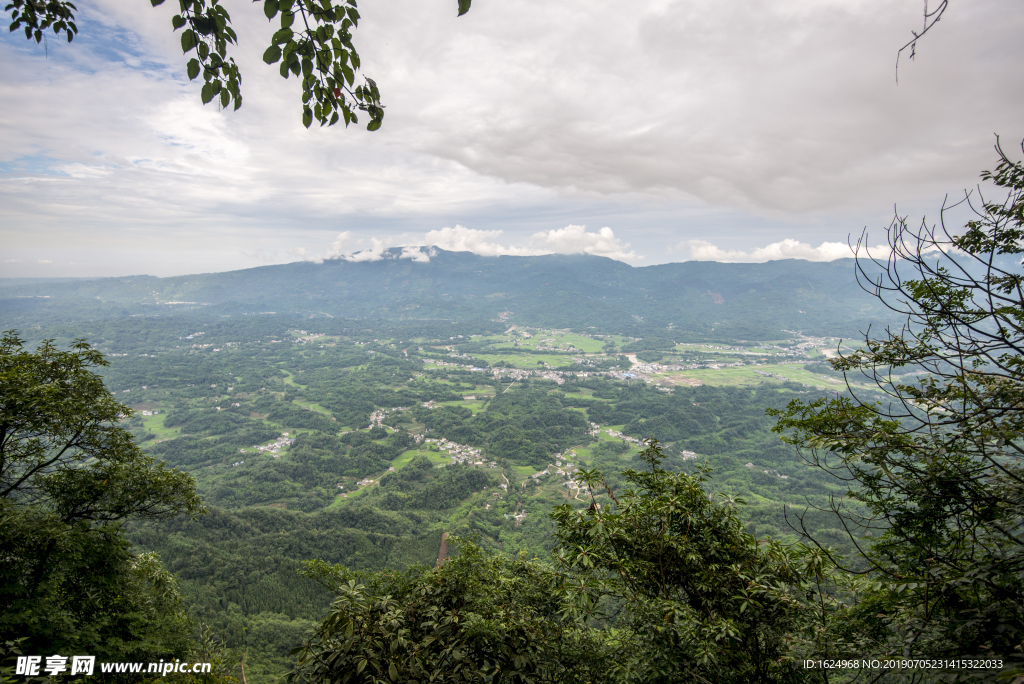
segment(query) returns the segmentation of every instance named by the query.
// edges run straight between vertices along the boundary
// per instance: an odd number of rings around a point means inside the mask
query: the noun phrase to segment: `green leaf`
[[[367,125],[367,131],[376,131],[381,127],[382,123],[380,119],[375,119],[370,121]]]
[[[187,29],[182,33],[181,40],[181,45],[183,53],[186,53],[195,48],[198,43],[197,37],[195,33],[192,29]]]
[[[204,105],[208,103],[214,98],[215,93],[212,83],[207,82],[203,87],[201,91],[201,99]]]
[[[200,71],[200,65],[198,60],[192,57],[187,64],[187,73],[190,80],[194,80],[198,75]]]
[[[230,101],[230,94],[228,90],[222,90],[220,94],[221,105],[224,109],[227,107]]]
[[[187,22],[185,18],[180,15],[175,15],[172,19],[172,26],[174,30],[182,28]]]
[[[468,12],[470,8],[472,0],[458,0],[458,16],[462,16]]]
[[[303,112],[302,120],[304,127],[309,128],[310,124],[311,126],[313,116],[310,108],[306,107]]]
[[[151,1],[151,5],[155,7],[160,5],[163,4],[164,0],[149,0]]]
[[[268,64],[272,64],[277,62],[281,58],[282,52],[279,46],[275,45],[271,45],[263,54],[263,61]]]
[[[279,5],[278,0],[265,0],[264,7],[264,13],[270,21],[277,14],[279,9]]]

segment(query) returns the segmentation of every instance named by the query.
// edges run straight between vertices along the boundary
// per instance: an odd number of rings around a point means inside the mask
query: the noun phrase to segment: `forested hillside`
[[[813,386],[767,376],[764,369],[796,368],[812,378],[802,368],[813,348],[786,342],[738,347],[676,345],[666,336],[645,340],[608,334],[590,336],[489,322],[468,325],[407,323],[361,330],[350,322],[276,317],[235,317],[200,321],[188,317],[102,321],[35,332],[62,338],[85,333],[112,361],[104,373],[108,388],[137,411],[125,424],[148,453],[193,476],[210,513],[195,520],[129,524],[126,536],[141,549],[154,551],[177,577],[192,612],[232,647],[248,648],[248,674],[259,677],[283,673],[289,666],[288,653],[323,614],[333,594],[299,574],[303,562],[316,558],[362,571],[436,563],[443,533],[474,537],[487,548],[545,558],[555,542],[549,512],[561,502],[584,506],[590,494],[574,479],[581,469],[601,467],[614,487],[622,483],[618,472],[634,465],[642,438],[661,439],[672,468],[690,472],[704,462],[711,466],[716,487],[750,501],[742,512],[745,530],[796,539],[784,518],[783,505],[825,504],[829,495],[842,491],[837,479],[806,467],[771,433],[765,406],[783,408],[790,397],[818,392]],[[616,351],[649,347],[663,364],[632,363]],[[840,543],[845,541],[828,518],[815,519],[816,530]],[[717,372],[726,384],[700,384]]]

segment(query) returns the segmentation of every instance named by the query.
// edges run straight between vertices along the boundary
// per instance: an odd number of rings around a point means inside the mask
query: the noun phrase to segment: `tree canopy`
[[[0,568],[0,640],[29,638],[26,645],[45,653],[90,652],[113,660],[184,655],[191,646],[191,625],[175,580],[152,554],[135,554],[119,528],[127,520],[160,520],[183,514],[194,517],[204,511],[192,478],[146,456],[118,422],[131,414],[131,409],[114,400],[93,368],[107,364],[101,354],[80,339],[69,351],[59,351],[50,340],[31,353],[13,331],[0,338],[0,547],[4,548]]]
[[[1024,293],[1019,254],[1024,254],[1024,165],[1011,159],[997,146],[999,161],[995,171],[982,174],[1002,193],[999,199],[968,195],[964,201],[975,217],[954,233],[945,226],[946,206],[938,228],[924,223],[916,230],[898,215],[888,231],[891,251],[879,277],[867,279],[863,285],[906,319],[903,327],[866,336],[859,350],[834,358],[832,366],[845,374],[863,374],[883,392],[884,400],[848,396],[793,403],[784,411],[773,411],[785,440],[804,448],[808,461],[850,482],[848,498],[833,505],[869,565],[862,572],[880,582],[859,607],[862,630],[857,647],[861,652],[927,654],[929,658],[986,655],[1019,665],[1024,638]]]

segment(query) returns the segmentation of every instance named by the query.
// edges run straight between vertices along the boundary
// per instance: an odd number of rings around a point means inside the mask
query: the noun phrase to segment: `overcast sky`
[[[787,257],[829,259],[847,256],[846,239],[868,227],[872,244],[880,243],[893,212],[935,217],[945,195],[957,196],[995,163],[994,133],[1019,157],[1024,128],[1024,11],[1008,0],[952,0],[944,19],[920,42],[916,61],[902,60],[896,85],[896,51],[921,24],[921,0],[691,0],[624,3],[601,0],[476,0],[470,14],[456,19],[456,0],[364,0],[356,40],[365,73],[378,81],[387,108],[383,128],[302,128],[298,85],[259,60],[273,30],[257,2],[226,0],[241,40],[234,53],[243,70],[244,106],[235,112],[202,105],[170,26],[173,1],[155,9],[143,0],[81,0],[78,39],[38,45],[0,28],[0,276],[175,275],[329,257],[372,258],[388,246],[427,244],[488,254],[593,253],[640,265],[695,259],[758,261]]]

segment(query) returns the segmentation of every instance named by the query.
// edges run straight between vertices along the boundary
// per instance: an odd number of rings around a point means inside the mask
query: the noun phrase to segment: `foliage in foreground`
[[[204,512],[192,478],[147,457],[118,423],[132,411],[115,400],[92,369],[107,364],[100,353],[80,340],[68,351],[60,351],[48,340],[34,352],[23,349],[23,342],[11,331],[0,338],[0,549],[0,641],[31,654],[71,653],[95,655],[99,661],[153,661],[175,657],[186,658],[197,650],[191,636],[193,629],[176,582],[154,554],[135,554],[119,529],[126,520],[164,520],[181,514],[194,517]]]
[[[471,542],[461,541],[458,555],[433,570],[420,566],[403,573],[355,573],[317,561],[309,563],[308,574],[338,593],[330,612],[311,640],[298,650],[298,664],[288,681],[363,683],[392,682],[502,682],[525,681],[577,682],[599,681],[599,673],[610,665],[608,648],[580,622],[580,612],[568,600],[567,578],[541,562],[486,552]]]
[[[354,85],[355,73],[360,67],[360,59],[351,39],[360,17],[355,0],[343,0],[336,4],[330,0],[264,0],[262,9],[268,20],[280,22],[262,57],[267,64],[279,63],[279,73],[284,79],[294,75],[299,79],[302,91],[302,122],[308,129],[314,118],[322,125],[333,125],[343,118],[345,125],[359,122],[356,110],[365,112],[370,118],[366,129],[373,131],[380,128],[384,113],[377,84],[366,76],[364,85]],[[215,101],[224,109],[233,103],[236,110],[242,105],[241,73],[228,48],[238,42],[230,14],[220,0],[179,0],[179,12],[171,20],[173,31],[183,29],[180,40],[182,52],[191,56],[185,69],[190,80],[203,76],[201,98],[204,104]],[[76,5],[68,0],[12,0],[4,9],[10,13],[10,31],[23,30],[27,39],[40,43],[51,29],[56,36],[64,33],[69,44],[79,31],[75,19]],[[471,0],[458,0],[459,16],[469,11]],[[154,7],[163,4],[164,0],[150,0]]]
[[[999,147],[998,170],[982,175],[1007,193],[1003,201],[982,201],[960,236],[925,225],[914,231],[899,216],[889,230],[891,256],[883,268],[884,276],[866,285],[907,320],[902,328],[866,338],[862,350],[833,360],[834,368],[846,374],[863,373],[887,394],[886,402],[861,401],[857,396],[793,403],[784,411],[771,411],[780,418],[777,429],[787,441],[804,448],[809,462],[849,481],[848,498],[866,507],[867,515],[858,514],[842,501],[834,503],[868,563],[876,587],[856,608],[860,633],[845,634],[858,655],[945,658],[977,657],[1003,659],[1005,668],[1020,668],[1024,641],[1024,290],[1018,261],[1024,249],[1024,164],[1009,160]],[[1017,267],[1000,268],[1010,257]],[[853,531],[868,528],[867,538]]]
[[[641,456],[650,470],[623,473],[634,489],[626,490],[610,509],[596,504],[582,511],[565,506],[556,511],[556,565],[490,553],[463,539],[457,555],[436,569],[415,568],[403,574],[353,574],[341,567],[314,562],[308,572],[339,595],[312,639],[299,650],[299,664],[290,681],[366,684],[381,682],[769,682],[807,681],[807,674],[794,666],[802,653],[820,640],[821,628],[840,605],[824,591],[833,588],[825,555],[803,546],[788,547],[744,533],[733,501],[706,494],[707,473],[692,475],[663,471],[661,447],[653,440]],[[583,473],[591,487],[603,484],[599,471]]]

